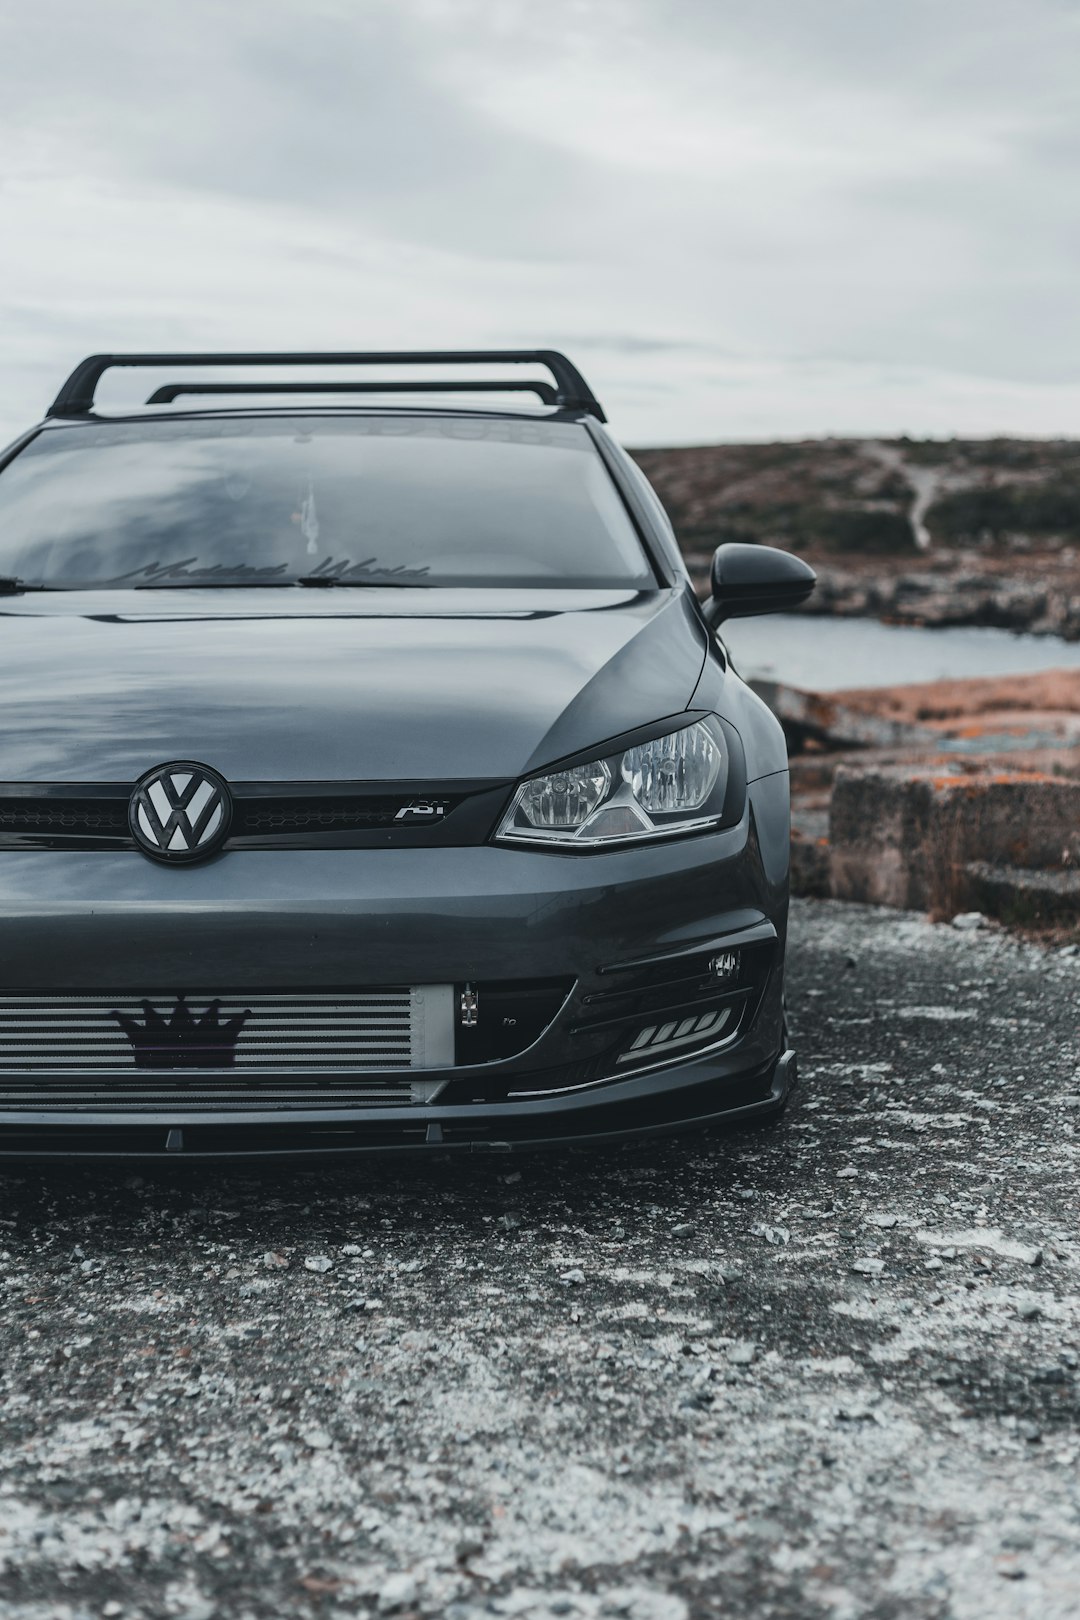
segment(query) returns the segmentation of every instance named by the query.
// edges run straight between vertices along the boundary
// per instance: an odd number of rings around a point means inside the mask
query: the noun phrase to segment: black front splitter
[[[286,1116],[270,1124],[239,1121],[227,1124],[180,1120],[166,1130],[158,1125],[114,1125],[87,1120],[75,1127],[38,1122],[0,1125],[0,1161],[108,1160],[185,1162],[189,1161],[346,1158],[359,1155],[502,1153],[611,1145],[656,1135],[690,1132],[763,1118],[782,1110],[797,1079],[797,1055],[788,1049],[771,1064],[725,1088],[725,1107],[716,1108],[716,1087],[699,1086],[667,1092],[631,1105],[598,1104],[566,1114],[542,1112],[496,1120],[487,1112],[482,1123],[448,1116],[432,1119],[428,1109],[423,1119],[388,1122],[360,1120],[322,1125],[290,1123]]]

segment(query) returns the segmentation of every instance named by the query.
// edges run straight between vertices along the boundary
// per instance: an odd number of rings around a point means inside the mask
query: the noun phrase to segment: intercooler
[[[204,1105],[217,1098],[224,1106],[326,1102],[334,1104],[433,1100],[445,1082],[425,1079],[422,1072],[454,1067],[453,987],[447,984],[362,990],[174,993],[9,991],[0,996],[0,1107],[120,1103],[124,1106]]]

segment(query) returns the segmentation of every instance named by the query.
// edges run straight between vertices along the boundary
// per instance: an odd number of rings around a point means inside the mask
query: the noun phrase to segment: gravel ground
[[[805,1081],[784,1118],[765,1127],[583,1155],[306,1169],[8,1175],[1,1183],[3,1447],[0,1457],[0,1614],[26,1620],[62,1617],[439,1615],[665,1620],[704,1615],[1055,1620],[1080,1613],[1080,1304],[1075,1125],[1080,1122],[1080,957],[889,912],[804,901],[796,907],[791,962],[792,1019]]]

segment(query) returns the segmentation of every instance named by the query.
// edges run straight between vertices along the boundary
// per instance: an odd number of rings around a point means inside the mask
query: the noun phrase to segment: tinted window
[[[119,423],[41,432],[0,475],[0,573],[31,583],[85,587],[287,582],[311,574],[407,585],[651,586],[654,579],[617,491],[586,431],[573,425],[473,418],[276,418]]]

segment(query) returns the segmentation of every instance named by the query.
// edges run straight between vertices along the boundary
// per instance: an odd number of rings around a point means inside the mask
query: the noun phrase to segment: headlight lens
[[[573,829],[581,825],[600,804],[606,795],[611,783],[611,772],[606,762],[601,761],[557,772],[528,781],[522,789],[521,810],[526,823],[534,829],[553,830]]]
[[[707,801],[721,769],[722,755],[719,746],[704,723],[697,724],[627,751],[622,758],[622,774],[643,809],[650,813],[666,814],[700,809]]]
[[[501,841],[557,843],[579,848],[605,844],[671,836],[716,825],[722,817],[729,765],[727,745],[720,724],[711,716],[613,756],[565,768],[527,780],[519,788],[495,836]]]

